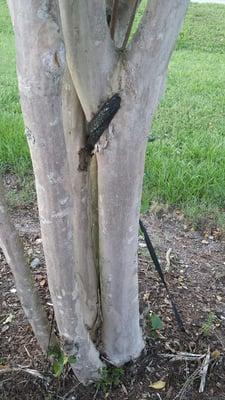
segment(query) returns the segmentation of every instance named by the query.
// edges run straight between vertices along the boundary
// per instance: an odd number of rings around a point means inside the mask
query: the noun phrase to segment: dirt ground
[[[94,386],[86,388],[77,382],[68,367],[59,379],[53,377],[48,362],[41,352],[24,315],[18,300],[12,275],[2,253],[0,253],[0,399],[21,400],[31,399],[38,400],[68,399],[79,400],[106,399],[113,400],[135,400],[153,399],[169,400],[182,399],[202,400],[200,399],[220,400],[225,399],[225,280],[225,240],[220,231],[208,223],[208,228],[203,227],[201,231],[196,231],[185,220],[181,212],[175,210],[158,208],[142,217],[165,271],[166,279],[180,311],[186,328],[186,333],[180,332],[177,327],[167,295],[153,266],[142,238],[140,236],[139,260],[140,296],[141,320],[145,337],[146,347],[139,359],[125,366],[123,375],[117,387],[107,388],[106,393]],[[37,207],[34,205],[29,207],[14,209],[12,213],[13,220],[24,242],[27,256],[30,262],[37,257],[41,264],[33,270],[35,280],[46,306],[50,321],[52,317],[52,308],[47,286],[47,281],[38,220]],[[204,393],[199,394],[201,368],[204,358],[193,361],[184,359],[180,361],[169,360],[169,356],[185,352],[205,355],[210,349],[210,360]],[[153,331],[149,319],[151,312],[160,316],[164,324],[160,331]],[[158,389],[150,388],[151,384],[160,381],[166,387]],[[35,375],[30,374],[30,369],[36,370]],[[37,377],[37,370],[41,375]]]

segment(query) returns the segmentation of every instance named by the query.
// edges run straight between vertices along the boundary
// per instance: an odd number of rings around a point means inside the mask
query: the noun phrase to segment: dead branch
[[[44,380],[46,379],[41,373],[36,370],[27,368],[18,367],[6,368],[0,369],[0,375],[7,373],[16,372],[21,372],[21,371],[31,375],[37,378]]]
[[[199,354],[184,352],[180,352],[176,354],[161,354],[162,358],[163,357],[171,359],[168,361],[194,361],[203,359],[205,356],[205,354]]]
[[[199,389],[199,393],[203,393],[205,388],[206,378],[208,370],[208,369],[210,362],[210,345],[208,348],[207,354],[206,354],[202,364],[201,372],[200,370],[201,380]]]
[[[201,367],[198,367],[187,379],[179,392],[174,399],[175,400],[180,400],[184,399],[184,397],[189,388],[198,377],[201,369]]]

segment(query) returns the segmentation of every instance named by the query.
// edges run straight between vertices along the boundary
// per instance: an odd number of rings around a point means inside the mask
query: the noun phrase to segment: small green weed
[[[54,376],[54,377],[58,378],[61,376],[66,365],[73,363],[73,365],[76,361],[76,356],[68,356],[65,354],[63,352],[60,348],[56,347],[49,349],[48,354],[49,357],[53,360],[52,365],[52,372]]]
[[[215,314],[212,311],[208,316],[206,320],[203,324],[201,328],[201,333],[205,336],[209,336],[212,332],[214,328],[214,323],[217,318]]]
[[[158,315],[154,313],[152,313],[149,317],[151,329],[154,333],[155,332],[159,330],[163,329],[163,322],[159,315]]]
[[[120,384],[122,376],[124,375],[124,369],[115,367],[109,366],[104,368],[103,367],[100,380],[96,383],[96,386],[97,390],[101,390],[103,391],[105,395],[110,392],[110,390],[114,387],[118,386]]]
[[[0,356],[0,367],[3,366],[4,366],[8,363],[7,362],[6,358]]]

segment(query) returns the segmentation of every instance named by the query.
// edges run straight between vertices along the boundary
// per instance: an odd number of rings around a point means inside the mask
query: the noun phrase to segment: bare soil
[[[68,399],[79,400],[104,399],[115,400],[138,400],[151,399],[172,400],[179,399],[190,400],[220,400],[225,399],[225,337],[224,333],[225,323],[225,241],[222,233],[208,222],[208,226],[196,231],[185,220],[181,212],[169,209],[159,209],[142,216],[165,272],[166,279],[180,311],[186,328],[186,333],[180,332],[175,321],[170,302],[151,261],[142,238],[140,238],[139,258],[140,302],[141,319],[146,341],[146,347],[139,359],[125,366],[123,375],[117,387],[107,388],[105,393],[94,385],[86,388],[77,382],[68,367],[59,379],[53,377],[49,363],[42,354],[18,301],[12,274],[1,252],[0,257],[0,399],[21,400],[33,399],[38,400]],[[50,321],[53,315],[51,301],[49,294],[36,204],[25,208],[13,209],[12,216],[15,224],[23,240],[28,258],[30,262],[35,258],[39,258],[41,265],[33,270],[33,275],[47,309]],[[162,355],[175,354],[182,352],[205,354],[210,345],[211,356],[204,393],[199,393],[201,361],[171,361]],[[165,326],[159,331],[153,331],[148,318],[151,313],[159,314]],[[164,389],[154,389],[149,386],[160,380],[166,383]],[[42,374],[42,378],[32,374],[26,369],[32,369]]]

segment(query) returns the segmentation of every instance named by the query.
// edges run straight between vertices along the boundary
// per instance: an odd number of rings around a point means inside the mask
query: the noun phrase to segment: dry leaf
[[[7,364],[0,364],[0,370],[3,370],[9,367],[9,365]]]
[[[43,287],[45,286],[46,282],[46,280],[44,279],[40,282],[40,286]]]
[[[211,353],[211,357],[214,359],[219,359],[221,354],[220,355],[220,351],[216,350],[215,350]]]
[[[121,384],[122,389],[125,394],[128,395],[128,392],[125,386],[123,385],[125,384]]]
[[[145,302],[149,300],[149,293],[144,293],[143,297],[143,301],[145,301]]]
[[[8,324],[6,323],[11,323],[14,318],[15,318],[13,314],[11,313],[10,313],[3,323],[3,325]]]
[[[146,248],[147,247],[145,243],[143,242],[139,242],[139,247],[142,248]]]
[[[165,388],[166,384],[166,382],[162,380],[161,380],[154,382],[155,383],[149,385],[149,387],[155,389],[160,390]]]

